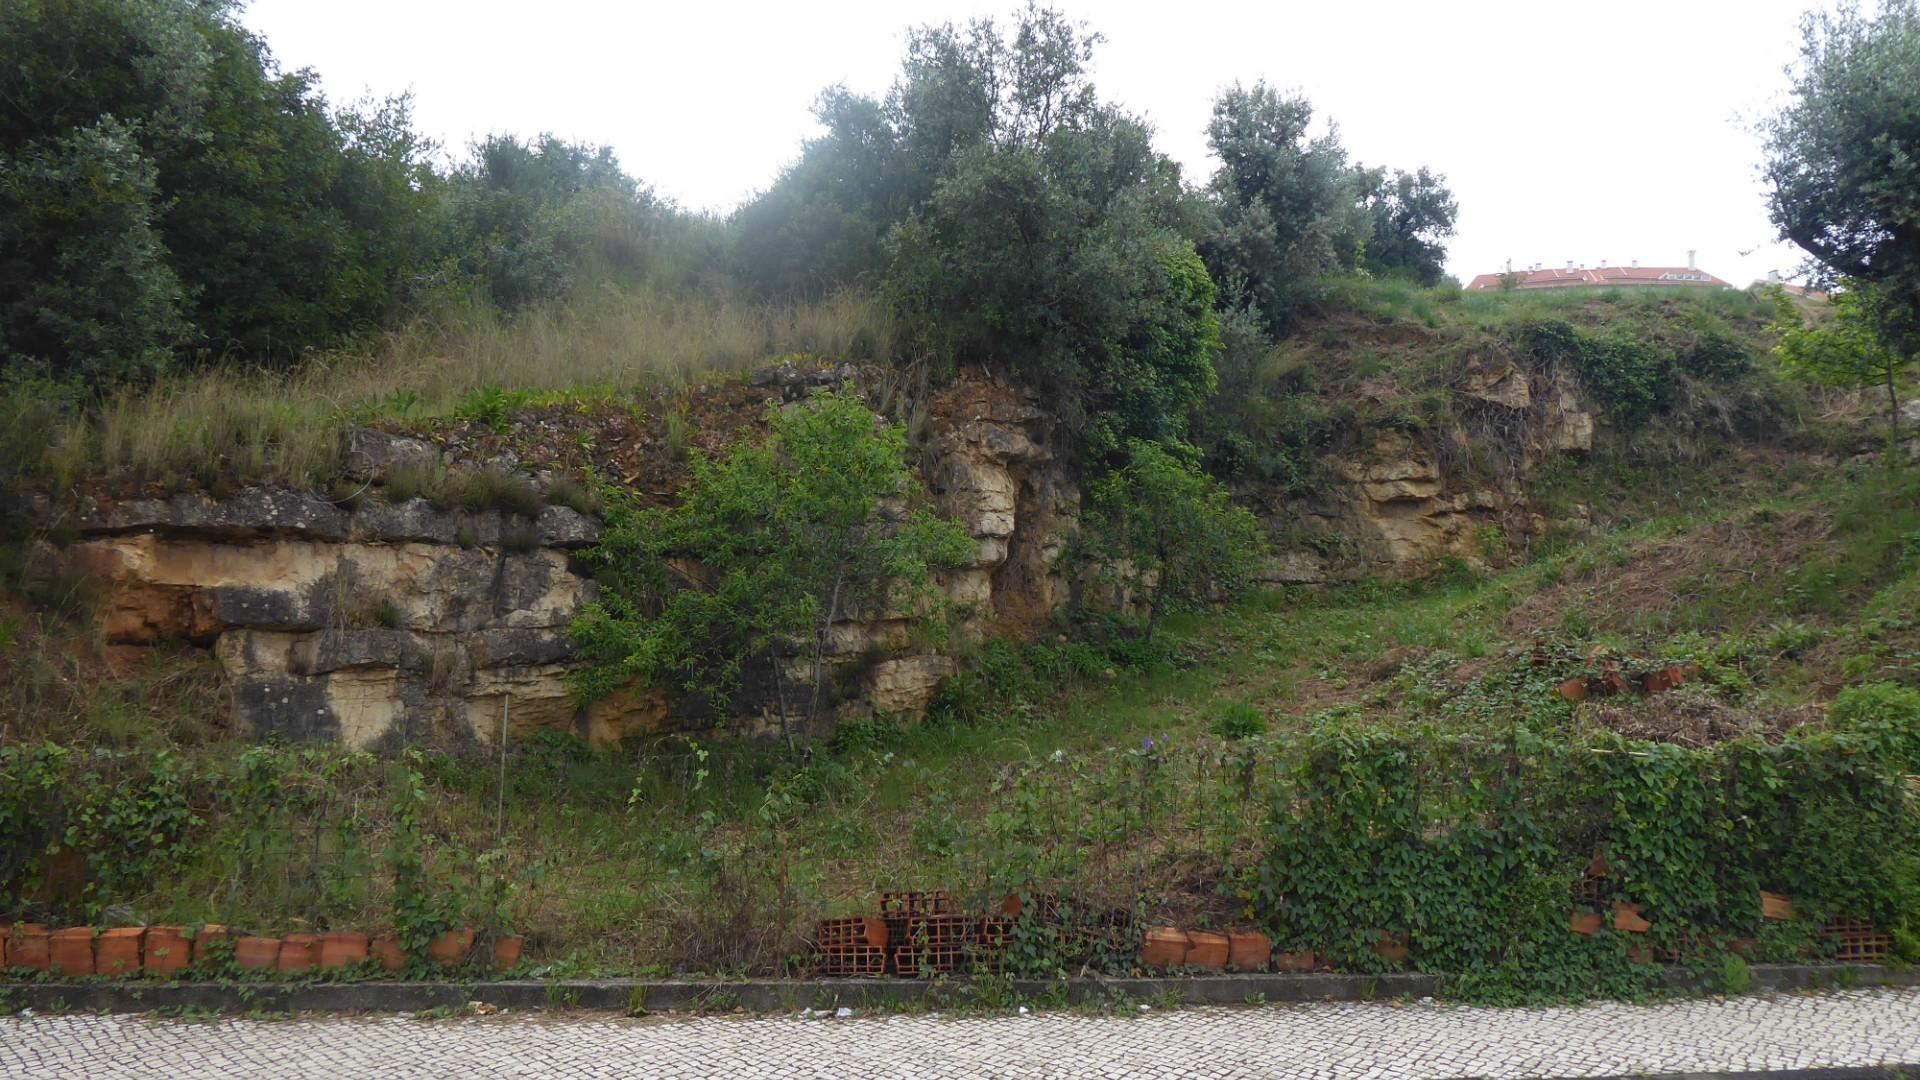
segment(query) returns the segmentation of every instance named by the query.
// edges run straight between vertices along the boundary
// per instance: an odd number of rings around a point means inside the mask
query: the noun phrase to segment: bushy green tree
[[[1212,281],[1176,226],[1181,196],[1175,166],[1152,149],[1145,126],[1118,114],[1102,113],[1077,126],[1053,130],[1038,146],[982,144],[960,155],[926,206],[893,233],[889,289],[912,325],[937,354],[965,362],[1001,364],[1050,391],[1055,407],[1098,453],[1117,451],[1122,437],[1177,438],[1185,432],[1187,414],[1214,389],[1213,355],[1219,350]]]
[[[1831,311],[1810,320],[1782,288],[1770,289],[1776,313],[1767,330],[1778,338],[1774,351],[1786,373],[1808,381],[1847,388],[1885,387],[1886,395],[1889,463],[1897,462],[1900,442],[1900,401],[1897,383],[1901,374],[1913,366],[1920,349],[1920,311],[1899,301],[1888,289],[1863,281],[1842,281],[1842,288],[1832,295]]]
[[[966,530],[923,509],[905,509],[919,493],[906,463],[904,430],[882,422],[851,394],[825,394],[798,408],[771,413],[772,434],[759,445],[740,445],[721,460],[698,460],[678,507],[642,508],[628,491],[607,488],[607,530],[593,554],[604,592],[572,625],[573,636],[590,664],[579,682],[585,697],[600,697],[635,678],[728,700],[752,662],[766,665],[783,728],[788,722],[784,667],[791,658],[804,657],[812,674],[802,710],[809,717],[820,707],[828,631],[836,622],[891,605],[930,601],[932,568],[960,564],[975,547]]]
[[[854,282],[877,282],[886,272],[885,239],[890,230],[925,203],[958,156],[981,145],[1037,147],[1056,129],[1077,124],[1097,106],[1086,68],[1099,38],[1056,11],[1030,2],[1005,30],[991,18],[911,29],[899,77],[882,100],[831,87],[816,101],[815,114],[824,129],[768,189],[736,212],[736,262],[743,277],[768,293],[817,294]]]
[[[1445,239],[1453,235],[1458,206],[1443,177],[1423,167],[1414,172],[1362,169],[1356,175],[1362,203],[1372,223],[1365,245],[1361,266],[1373,273],[1408,276],[1424,286],[1435,286],[1444,278]]]
[[[1790,101],[1761,125],[1767,141],[1763,174],[1770,185],[1769,214],[1782,235],[1811,254],[1814,280],[1844,283],[1834,318],[1808,328],[1789,304],[1779,301],[1780,354],[1790,367],[1811,378],[1849,385],[1884,384],[1889,396],[1890,461],[1898,442],[1898,375],[1920,350],[1920,92],[1920,4],[1913,0],[1886,0],[1871,17],[1850,1],[1832,12],[1814,11],[1802,20],[1803,41]]]
[[[168,266],[154,224],[155,181],[153,164],[142,154],[128,126],[109,117],[59,136],[37,140],[0,159],[0,356],[6,359],[10,378],[38,374],[100,386],[124,380],[148,378],[165,368],[175,348],[190,338],[180,282]]]
[[[6,273],[34,283],[44,301],[26,329],[11,319],[2,331],[13,357],[45,366],[104,370],[91,358],[47,338],[47,325],[98,322],[97,312],[126,297],[98,280],[115,272],[151,281],[136,290],[148,298],[128,306],[116,336],[139,345],[128,355],[240,352],[254,359],[287,359],[387,314],[422,253],[424,144],[410,132],[403,100],[348,114],[334,114],[304,72],[280,73],[264,44],[236,23],[227,0],[22,0],[0,6],[0,163],[15,177],[15,198],[29,198],[36,237],[25,248],[9,248]],[[23,197],[22,185],[64,171],[80,176],[111,156],[115,178],[106,188],[43,189]],[[142,253],[117,271],[80,268],[107,250]],[[126,375],[153,368],[145,358],[113,364]],[[128,214],[143,219],[147,239],[129,239]],[[136,263],[158,263],[166,273],[157,277]]]
[[[1781,235],[1811,253],[1817,278],[1830,282],[1842,276],[1881,287],[1893,303],[1920,305],[1920,92],[1920,5],[1914,0],[1885,0],[1871,18],[1850,0],[1832,12],[1814,11],[1803,19],[1803,42],[1789,102],[1760,125],[1767,144],[1763,175],[1769,186],[1769,212]]]
[[[1336,129],[1310,136],[1313,108],[1302,95],[1283,95],[1262,81],[1249,88],[1236,83],[1216,100],[1207,130],[1208,144],[1221,163],[1208,187],[1212,216],[1198,245],[1212,274],[1240,301],[1252,304],[1275,330],[1283,327],[1300,301],[1302,287],[1321,275],[1356,267],[1373,222],[1358,201],[1355,180]]]
[[[462,279],[473,282],[492,303],[509,312],[566,295],[582,275],[596,270],[632,277],[645,273],[658,221],[672,211],[623,170],[609,147],[588,147],[545,134],[529,142],[510,136],[492,136],[474,146],[472,161],[457,168],[444,186],[445,248]]]
[[[1206,190],[1208,214],[1198,243],[1209,269],[1231,301],[1258,311],[1272,332],[1282,332],[1309,295],[1314,280],[1324,275],[1357,269],[1410,276],[1428,285],[1441,280],[1446,238],[1452,235],[1457,206],[1442,177],[1424,168],[1411,173],[1351,166],[1335,125],[1313,135],[1313,106],[1303,95],[1284,94],[1262,81],[1248,87],[1235,83],[1216,99],[1207,130],[1209,146],[1221,162]]]
[[[1095,579],[1121,587],[1129,602],[1146,610],[1145,637],[1150,641],[1163,614],[1173,608],[1235,597],[1250,587],[1264,546],[1261,527],[1251,512],[1233,502],[1226,490],[1188,459],[1157,443],[1134,439],[1127,444],[1127,462],[1091,484],[1080,556]]]

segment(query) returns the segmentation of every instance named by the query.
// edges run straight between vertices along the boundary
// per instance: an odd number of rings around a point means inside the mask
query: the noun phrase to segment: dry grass
[[[67,486],[98,476],[124,484],[198,482],[209,487],[262,482],[313,488],[323,482],[337,466],[337,429],[343,422],[445,415],[481,388],[561,394],[586,389],[615,394],[749,369],[776,355],[795,353],[884,361],[892,348],[892,327],[883,307],[869,295],[848,292],[810,303],[752,301],[723,295],[606,289],[510,318],[486,309],[463,310],[425,319],[379,336],[357,350],[317,354],[291,373],[221,368],[166,380],[152,387],[124,392],[87,416],[69,420],[48,433],[42,462],[26,462],[22,471]]]
[[[1780,614],[1772,604],[1776,584],[1830,540],[1831,522],[1829,510],[1818,506],[1779,513],[1753,512],[1663,536],[1627,543],[1614,552],[1596,551],[1575,559],[1560,580],[1518,602],[1504,618],[1504,627],[1518,639],[1541,636],[1561,627],[1569,611],[1587,613],[1594,631],[1667,634],[1704,622],[1720,632],[1744,632]]]

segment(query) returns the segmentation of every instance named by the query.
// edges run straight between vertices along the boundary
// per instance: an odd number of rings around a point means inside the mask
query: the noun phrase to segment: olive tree
[[[1803,42],[1788,103],[1760,125],[1767,144],[1762,172],[1769,186],[1769,214],[1782,235],[1809,253],[1815,282],[1844,282],[1840,311],[1826,324],[1802,328],[1795,312],[1782,345],[1782,355],[1807,373],[1852,384],[1875,381],[1888,389],[1889,431],[1898,434],[1898,373],[1912,364],[1920,339],[1920,185],[1920,4],[1913,0],[1885,0],[1871,17],[1850,1],[1832,12],[1816,11],[1802,19]]]
[[[1818,280],[1831,281],[1843,276],[1889,288],[1904,303],[1920,300],[1920,91],[1920,9],[1914,0],[1885,0],[1877,17],[1867,17],[1851,1],[1832,12],[1816,11],[1803,18],[1803,41],[1789,101],[1760,125],[1766,141],[1763,176],[1769,187],[1769,212],[1781,235],[1812,255]]]

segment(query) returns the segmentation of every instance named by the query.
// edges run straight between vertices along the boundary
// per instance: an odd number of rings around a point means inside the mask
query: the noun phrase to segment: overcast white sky
[[[1203,136],[1212,97],[1235,79],[1303,89],[1361,162],[1443,171],[1462,206],[1449,269],[1460,276],[1541,262],[1680,264],[1697,248],[1699,266],[1737,285],[1799,263],[1797,250],[1773,242],[1755,170],[1760,150],[1750,120],[1779,100],[1798,39],[1798,14],[1816,0],[1670,0],[1656,4],[1506,3],[1428,0],[1098,3],[1074,0],[1058,5],[1107,36],[1093,67],[1100,92],[1153,122],[1160,145],[1197,181],[1212,171]],[[242,21],[264,36],[285,67],[313,67],[335,101],[412,90],[419,126],[455,151],[484,133],[555,134],[614,147],[628,171],[688,207],[726,210],[768,183],[814,129],[808,105],[833,82],[879,94],[892,81],[908,25],[1011,13],[1018,0],[859,0],[842,3],[622,3],[609,0],[253,0]]]

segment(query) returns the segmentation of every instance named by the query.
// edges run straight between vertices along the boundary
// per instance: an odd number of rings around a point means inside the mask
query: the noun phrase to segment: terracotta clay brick
[[[201,964],[209,961],[220,944],[229,941],[231,936],[227,926],[220,924],[203,924],[192,937],[191,962],[195,964]]]
[[[366,961],[370,945],[368,935],[352,931],[329,931],[319,940],[316,961],[321,969],[335,969],[348,967]]]
[[[885,919],[878,917],[852,917],[848,918],[824,920],[818,924],[815,940],[819,946],[861,945],[885,949],[892,935]]]
[[[1621,902],[1615,904],[1612,910],[1612,926],[1617,930],[1633,933],[1644,933],[1651,930],[1652,924],[1644,917],[1642,904]]]
[[[1759,894],[1762,917],[1769,920],[1790,920],[1797,917],[1797,908],[1787,896],[1762,890]]]
[[[44,972],[50,970],[50,934],[43,924],[22,924],[13,927],[8,948],[8,964],[13,967],[31,969]]]
[[[1271,944],[1266,935],[1253,931],[1229,931],[1229,964],[1237,970],[1244,972],[1264,971],[1271,961]]]
[[[1591,936],[1599,931],[1605,925],[1605,918],[1598,912],[1574,912],[1570,917],[1570,928],[1573,933],[1582,936]]]
[[[517,966],[520,962],[524,947],[524,937],[517,935],[510,935],[496,938],[491,952],[495,971],[507,971]],[[881,951],[881,969],[884,974],[885,952]]]
[[[1157,927],[1146,930],[1140,957],[1141,966],[1149,968],[1173,968],[1184,965],[1190,942],[1185,931],[1171,927]]]
[[[1833,960],[1843,963],[1879,963],[1891,951],[1893,943],[1891,935],[1870,922],[1845,918],[1835,918],[1820,930],[1820,936],[1832,944],[1834,952]]]
[[[1398,935],[1382,931],[1371,949],[1375,954],[1397,965],[1404,965],[1410,956],[1410,946],[1405,935]]]
[[[281,940],[280,950],[275,969],[283,973],[303,973],[313,969],[320,935],[309,933],[286,934]]]
[[[95,970],[98,975],[129,976],[141,972],[142,946],[146,932],[144,927],[106,929],[95,939]]]
[[[821,973],[828,977],[877,977],[886,973],[887,955],[885,950],[862,944],[838,944],[823,947],[821,953]]]
[[[81,976],[94,974],[93,927],[78,927],[53,931],[50,936],[49,947],[52,968],[61,974],[69,976]]]
[[[428,943],[427,952],[430,959],[441,966],[454,967],[464,963],[472,950],[474,933],[470,928],[445,931],[433,937]]]
[[[1288,953],[1279,953],[1273,958],[1274,970],[1280,972],[1306,972],[1315,970],[1319,966],[1317,954],[1313,950]]]
[[[185,969],[191,961],[191,946],[181,927],[171,926],[153,926],[148,928],[143,951],[143,969],[147,975],[155,977],[170,977]]]
[[[1189,945],[1185,960],[1186,966],[1208,970],[1223,970],[1230,954],[1230,940],[1226,934],[1217,932],[1196,930],[1188,932]]]
[[[254,936],[243,936],[235,939],[233,957],[236,965],[243,970],[273,970],[277,967],[282,943],[280,939]]]
[[[388,934],[374,938],[370,944],[370,953],[382,969],[390,972],[403,970],[406,966],[407,961],[404,951],[396,935]]]

